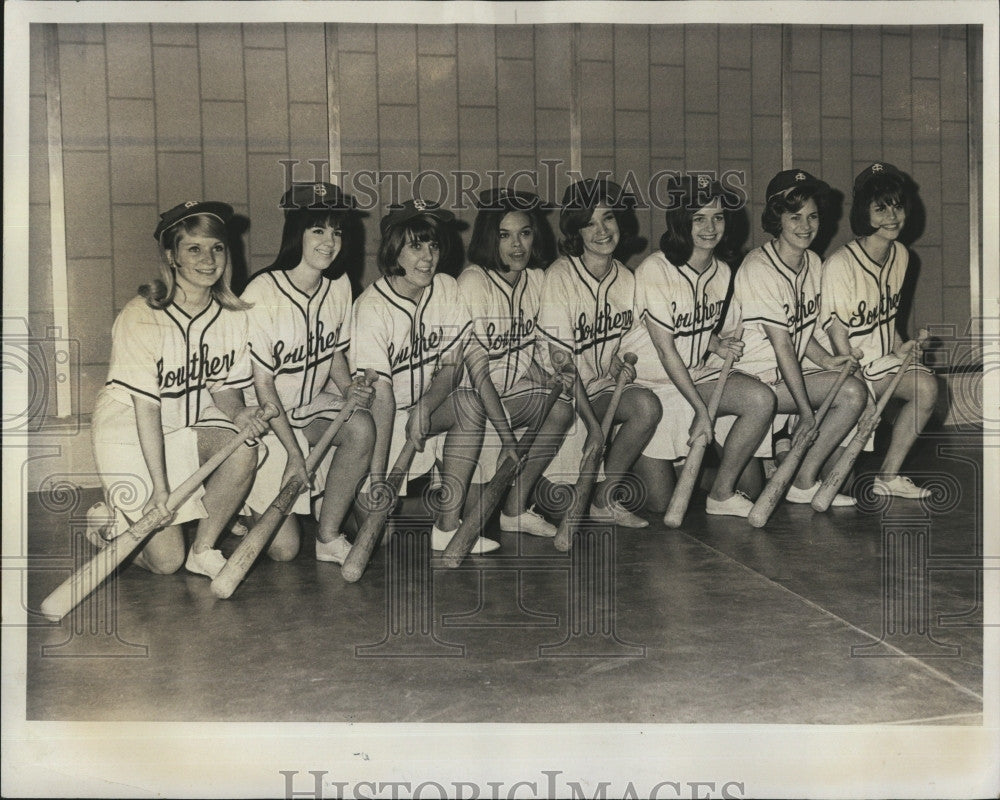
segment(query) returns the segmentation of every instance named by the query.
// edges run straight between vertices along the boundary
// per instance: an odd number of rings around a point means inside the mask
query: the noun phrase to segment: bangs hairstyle
[[[340,250],[331,265],[335,274],[332,279],[338,278],[345,272],[340,260],[347,249],[348,241],[344,237],[348,236],[347,211],[341,209],[319,208],[288,209],[285,217],[279,254],[267,270],[289,270],[298,266],[302,260],[302,241],[304,233],[311,228],[328,226],[341,231],[342,241]]]
[[[478,212],[475,220],[468,251],[469,261],[485,269],[501,272],[510,272],[509,267],[503,263],[499,250],[500,240],[500,224],[508,214],[517,213],[524,214],[527,218],[533,234],[533,238],[527,268],[537,268],[545,265],[542,237],[542,225],[537,208],[529,210],[515,208],[493,209],[483,209]]]
[[[906,179],[899,174],[885,173],[871,178],[853,195],[850,217],[851,229],[856,236],[867,236],[875,231],[870,222],[870,207],[873,202],[888,205],[901,204],[909,219],[912,205],[912,195]]]
[[[608,195],[607,188],[603,186],[596,190],[592,199],[585,208],[563,207],[560,212],[559,225],[562,237],[559,243],[559,251],[566,256],[580,257],[585,249],[579,231],[590,223],[597,205],[605,205],[612,211],[619,230],[619,241],[617,251],[629,237],[629,212],[624,204],[625,198],[612,198]]]
[[[689,193],[678,196],[678,203],[665,212],[666,228],[659,241],[659,249],[672,264],[678,265],[686,263],[690,258],[694,249],[694,244],[692,231],[694,215],[703,208],[717,200],[720,202],[720,210],[723,215],[725,228],[723,235],[715,249],[715,255],[722,260],[728,262],[735,254],[735,244],[731,241],[735,234],[734,211],[726,205],[726,193],[720,183],[713,181],[706,187],[698,187],[693,194]]]
[[[198,214],[181,220],[163,232],[160,237],[161,258],[159,267],[161,278],[139,287],[139,293],[151,308],[162,309],[172,303],[178,290],[175,271],[172,262],[183,235],[215,238],[222,242],[226,249],[226,264],[223,273],[210,290],[211,296],[223,307],[230,310],[245,310],[253,306],[237,298],[231,289],[232,265],[228,228],[221,219],[211,214]]]
[[[439,246],[439,266],[448,259],[448,238],[441,222],[434,217],[426,214],[421,214],[389,229],[381,241],[377,259],[379,268],[383,275],[387,277],[404,275],[404,271],[398,266],[398,258],[404,246],[411,241],[434,242]]]
[[[813,199],[821,216],[823,211],[823,191],[818,187],[811,186],[800,188],[794,188],[784,195],[776,195],[767,201],[761,217],[761,224],[764,231],[773,236],[778,237],[781,231],[781,215],[785,213],[793,213],[799,211],[809,199]]]

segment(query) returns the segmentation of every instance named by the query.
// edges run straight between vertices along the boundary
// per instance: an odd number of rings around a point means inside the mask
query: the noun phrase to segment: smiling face
[[[333,227],[328,222],[307,228],[302,235],[302,263],[317,271],[324,271],[335,260],[342,247],[342,234],[339,226]]]
[[[395,276],[394,285],[402,294],[413,297],[419,296],[424,289],[431,285],[440,258],[440,246],[436,240],[421,241],[408,231],[407,238],[397,258],[397,266],[403,271],[403,275]]]
[[[869,218],[871,226],[874,230],[871,235],[883,238],[889,241],[893,241],[898,238],[906,219],[906,212],[902,200],[891,201],[873,200],[869,206]]]
[[[580,229],[579,234],[583,245],[584,257],[589,256],[594,259],[606,260],[611,258],[619,242],[620,234],[618,223],[613,211],[608,205],[600,204],[594,210],[589,222]]]
[[[168,251],[168,256],[175,270],[178,287],[188,294],[198,294],[212,288],[224,274],[228,261],[228,250],[225,243],[214,237],[184,233],[179,236],[175,251]]]
[[[501,262],[512,272],[518,273],[524,270],[530,261],[534,239],[534,230],[530,219],[526,213],[518,211],[510,211],[500,221],[498,229],[498,249]]]
[[[697,257],[699,250],[703,255],[711,254],[721,241],[725,230],[725,219],[720,200],[717,198],[711,203],[701,208],[692,215],[692,236],[694,252],[692,257]]]
[[[796,211],[789,211],[781,214],[781,230],[778,238],[781,243],[793,250],[803,251],[811,244],[819,229],[819,213],[815,200],[810,198]]]

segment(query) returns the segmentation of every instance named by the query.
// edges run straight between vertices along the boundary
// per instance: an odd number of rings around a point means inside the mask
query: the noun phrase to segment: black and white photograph
[[[5,4],[3,424],[3,797],[545,798],[1000,797],[1000,560],[997,449],[1000,438],[998,3],[969,2],[19,2]]]

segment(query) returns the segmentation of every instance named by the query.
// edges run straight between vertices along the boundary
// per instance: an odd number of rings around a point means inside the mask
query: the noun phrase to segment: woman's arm
[[[270,422],[271,427],[287,453],[286,466],[281,481],[282,486],[294,476],[306,486],[311,485],[305,465],[305,457],[300,448],[287,418],[286,412],[277,394],[273,375],[254,361],[253,367],[254,385],[258,403],[263,406],[271,402],[278,410],[278,414]]]
[[[774,351],[779,372],[787,387],[796,405],[800,419],[800,424],[805,423],[805,428],[811,428],[814,424],[813,409],[806,388],[799,361],[790,336],[787,330],[769,325],[764,325],[764,331],[770,342]]]
[[[512,430],[500,397],[490,376],[489,359],[486,351],[477,339],[471,336],[466,348],[466,361],[472,382],[481,399],[488,418],[499,436],[504,451],[516,451],[517,442]],[[500,456],[501,460],[507,453],[501,452]]]
[[[155,510],[163,516],[169,515],[166,502],[169,495],[169,485],[167,477],[164,440],[162,426],[160,404],[133,395],[132,399],[135,413],[140,448],[153,484],[151,496],[143,511],[143,516]]]
[[[386,472],[388,456],[392,439],[396,407],[393,388],[391,383],[387,378],[380,376],[374,387],[374,397],[371,407],[371,412],[376,431],[376,442],[372,452],[370,471],[373,476],[384,476]]]
[[[713,426],[706,404],[697,390],[686,365],[676,349],[674,335],[650,323],[647,329],[662,364],[671,380],[695,411],[695,418],[690,427],[688,445],[692,446],[699,438],[703,438],[707,443],[713,440]]]

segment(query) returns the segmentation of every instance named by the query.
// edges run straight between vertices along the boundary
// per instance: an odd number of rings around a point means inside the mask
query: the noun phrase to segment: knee
[[[561,432],[566,432],[571,426],[575,418],[575,413],[570,403],[559,401],[552,408],[549,414],[549,424]]]
[[[250,476],[256,469],[258,462],[259,448],[259,444],[253,447],[245,446],[238,448],[227,460],[230,468],[237,472],[240,478],[244,479]]]
[[[662,416],[662,406],[659,399],[649,389],[632,390],[632,404],[633,412],[642,423],[648,426],[654,426],[659,423]]]
[[[453,404],[456,421],[459,427],[466,430],[474,430],[484,427],[486,418],[485,409],[478,395],[468,390],[458,390],[453,395]]]
[[[936,377],[930,373],[921,372],[917,372],[917,383],[916,387],[915,398],[920,405],[926,407],[930,407],[934,405],[937,399],[938,391],[938,383]]]
[[[268,557],[272,560],[278,562],[287,562],[291,561],[297,556],[299,549],[299,543],[297,537],[294,541],[286,542],[274,541],[268,549]]]
[[[348,440],[357,447],[370,451],[374,446],[376,439],[376,432],[373,419],[367,409],[354,413],[348,421],[346,427],[346,435]]]
[[[772,418],[776,411],[777,405],[777,398],[774,392],[766,386],[758,381],[755,382],[745,395],[745,401],[755,417],[765,418],[768,420]]]
[[[184,565],[185,555],[182,549],[176,548],[165,554],[160,554],[154,558],[147,556],[145,560],[149,571],[155,574],[166,575],[174,574]]]
[[[860,414],[864,408],[868,400],[868,392],[863,382],[857,378],[849,377],[842,386],[838,394],[838,402]]]

